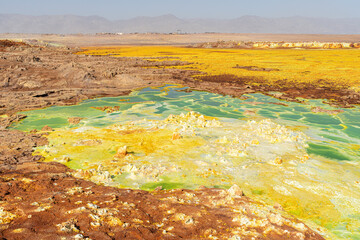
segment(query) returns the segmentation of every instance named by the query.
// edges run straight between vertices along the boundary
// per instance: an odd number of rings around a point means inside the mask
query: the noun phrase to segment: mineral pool
[[[36,153],[42,154],[46,161],[54,161],[61,162],[75,170],[75,176],[112,186],[152,190],[160,186],[164,189],[210,187],[227,188],[234,184],[239,185],[247,196],[260,200],[272,205],[279,204],[289,213],[299,218],[314,227],[329,230],[335,239],[360,239],[360,108],[344,109],[335,109],[319,100],[305,100],[301,103],[281,101],[273,97],[260,94],[250,94],[237,98],[204,92],[192,91],[177,85],[167,85],[155,88],[147,88],[132,92],[129,96],[102,98],[84,101],[76,106],[55,106],[44,109],[22,112],[29,117],[11,127],[25,131],[41,129],[45,124],[55,129],[48,135],[49,145],[37,148]],[[81,119],[80,123],[67,120],[75,117]]]

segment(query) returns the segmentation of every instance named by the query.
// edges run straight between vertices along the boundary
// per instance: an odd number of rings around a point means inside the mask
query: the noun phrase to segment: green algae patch
[[[325,145],[322,145],[311,143],[310,142],[308,150],[306,151],[310,154],[314,154],[322,156],[327,158],[334,159],[341,161],[346,160],[351,160],[347,156],[341,153],[340,151],[333,148]]]
[[[172,182],[171,180],[167,179],[169,181],[164,181],[166,180],[156,183],[151,183],[143,184],[141,187],[142,190],[146,190],[150,191],[160,187],[162,191],[163,190],[177,189],[181,188],[188,189],[190,189],[194,187],[191,185],[180,182]]]

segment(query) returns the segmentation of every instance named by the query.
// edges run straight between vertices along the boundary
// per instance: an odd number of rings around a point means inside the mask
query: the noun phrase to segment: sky
[[[0,0],[0,14],[7,14],[44,15],[59,15],[70,14],[84,16],[98,15],[106,18],[110,20],[127,19],[142,16],[156,16],[172,14],[180,18],[205,18],[228,19],[240,17],[246,15],[254,15],[264,17],[289,17],[294,16],[315,17],[338,18],[360,18],[360,0],[303,0],[299,1],[293,0]]]

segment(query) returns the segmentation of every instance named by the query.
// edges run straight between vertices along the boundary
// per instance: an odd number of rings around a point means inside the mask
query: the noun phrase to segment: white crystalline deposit
[[[212,128],[221,127],[221,123],[215,119],[211,119],[200,114],[192,111],[185,114],[183,112],[179,115],[174,115],[170,114],[165,120],[156,122],[156,126],[162,128],[169,128],[174,130],[174,133],[178,134],[181,136],[194,136],[198,133],[198,129],[208,128]]]
[[[185,114],[175,115],[169,115],[165,120],[152,122],[154,127],[166,129],[170,129],[174,131],[173,140],[184,137],[199,136],[209,141],[210,151],[209,149],[210,156],[213,149],[217,152],[216,156],[241,157],[245,157],[254,161],[267,162],[271,164],[281,164],[286,161],[298,160],[302,161],[309,158],[306,151],[308,137],[303,133],[299,131],[295,131],[274,122],[269,119],[257,121],[252,120],[245,123],[237,120],[232,122],[223,122],[191,111]]]
[[[114,148],[116,152],[113,158],[109,162],[103,161],[104,167],[94,168],[76,171],[74,175],[80,177],[107,184],[113,184],[121,179],[122,184],[141,184],[161,181],[166,177],[177,178],[181,179],[185,177],[194,183],[202,185],[207,184],[215,185],[239,177],[244,180],[248,176],[255,176],[260,168],[259,163],[263,162],[271,164],[277,169],[285,164],[292,164],[307,158],[306,147],[307,137],[301,132],[292,130],[268,119],[247,122],[234,119],[216,119],[193,112],[177,115],[169,115],[165,120],[142,120],[134,122],[128,122],[114,125],[105,129],[105,133],[111,133],[115,135],[104,135],[99,131],[100,135],[95,135],[95,140],[91,141],[87,138],[80,143],[86,147],[111,149],[112,145],[106,145],[108,140],[112,140],[111,144],[118,145]],[[141,142],[142,137],[140,136],[145,133],[151,136],[148,140]],[[131,136],[140,141],[131,141]],[[108,136],[107,140],[97,140]]]
[[[222,154],[226,154],[235,157],[242,157],[247,156],[247,157],[255,160],[277,164],[281,164],[285,160],[291,160],[296,159],[301,160],[307,157],[305,149],[307,147],[306,140],[309,138],[303,133],[298,131],[294,131],[283,126],[273,122],[268,119],[258,121],[249,121],[245,124],[232,129],[231,133],[218,138],[215,142],[219,144],[219,149]]]
[[[179,115],[170,115],[163,121],[166,123],[174,124],[184,126],[189,126],[201,128],[210,127],[217,127],[221,126],[220,122],[214,119],[206,119],[203,114],[202,116],[201,114],[191,111],[186,114],[182,113]]]

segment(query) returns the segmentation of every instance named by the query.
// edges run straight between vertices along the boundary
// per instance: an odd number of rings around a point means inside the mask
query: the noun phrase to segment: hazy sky
[[[126,19],[141,16],[157,16],[167,14],[173,14],[181,18],[235,18],[247,15],[254,15],[266,17],[280,17],[295,16],[318,17],[341,18],[360,18],[360,0],[299,0],[301,1],[293,0],[0,0],[0,13],[14,13],[32,15],[54,15],[71,14],[84,16],[93,15],[98,15],[112,20],[119,19]]]

